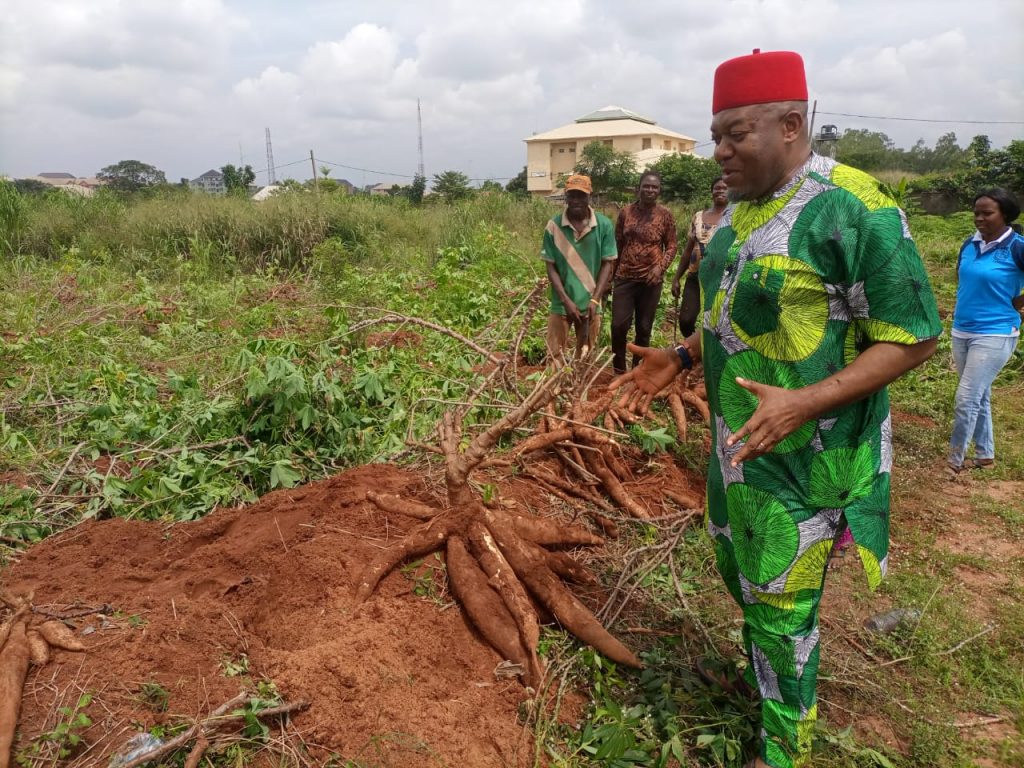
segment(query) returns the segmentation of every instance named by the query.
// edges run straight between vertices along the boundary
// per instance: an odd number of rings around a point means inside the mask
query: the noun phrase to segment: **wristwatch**
[[[693,367],[693,359],[685,339],[683,342],[675,346],[675,351],[681,362],[684,370],[691,370]]]

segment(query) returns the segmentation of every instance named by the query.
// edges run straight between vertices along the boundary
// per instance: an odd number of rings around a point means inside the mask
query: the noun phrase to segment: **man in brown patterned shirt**
[[[672,212],[657,203],[661,187],[660,174],[647,170],[641,177],[637,201],[625,207],[618,216],[615,232],[619,258],[614,281],[612,307],[612,332],[613,366],[617,374],[625,373],[627,337],[635,319],[635,345],[648,346],[655,315],[661,295],[664,274],[675,257],[677,248],[676,224]],[[634,356],[634,367],[638,359]]]

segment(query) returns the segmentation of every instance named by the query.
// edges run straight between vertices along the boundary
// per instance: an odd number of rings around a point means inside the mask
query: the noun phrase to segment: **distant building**
[[[696,143],[695,139],[659,126],[655,121],[623,108],[615,106],[608,106],[578,118],[572,123],[530,137],[524,140],[527,145],[527,188],[531,194],[547,196],[556,192],[559,178],[572,172],[585,146],[594,141],[600,141],[616,150],[631,153],[640,168],[649,167],[662,157],[673,153],[692,154]]]
[[[383,182],[369,187],[369,194],[372,196],[386,196],[394,194],[404,186],[400,184],[389,182]]]
[[[26,178],[46,184],[52,187],[58,188],[70,193],[85,196],[91,196],[95,190],[105,183],[94,177],[77,177],[67,172],[44,172],[37,175]]]
[[[203,192],[214,195],[224,195],[226,191],[223,174],[218,171],[211,169],[189,182],[190,189]]]
[[[253,201],[264,201],[280,191],[283,187],[277,184],[272,184],[263,187],[250,196]]]
[[[44,172],[37,175],[35,178],[45,183],[49,183],[55,186],[60,186],[76,179],[76,177],[72,174],[64,172]]]

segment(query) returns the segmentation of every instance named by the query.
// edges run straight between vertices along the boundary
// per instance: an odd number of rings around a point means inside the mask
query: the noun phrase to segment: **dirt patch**
[[[57,278],[54,287],[54,296],[61,305],[66,306],[78,303],[79,297],[77,277],[73,275],[62,275]]]
[[[367,335],[365,343],[366,348],[380,348],[384,347],[395,348],[418,348],[423,344],[423,339],[421,335],[413,331],[405,330],[398,330],[391,332],[375,332]]]
[[[352,602],[352,582],[367,560],[417,522],[385,515],[363,500],[367,489],[429,499],[421,477],[389,465],[370,465],[349,471],[318,484],[271,494],[250,508],[218,510],[199,522],[171,526],[120,520],[90,521],[32,548],[4,575],[4,586],[15,593],[35,592],[35,605],[112,605],[120,621],[86,617],[75,621],[79,632],[88,625],[98,630],[84,637],[87,654],[56,653],[54,662],[29,674],[21,723],[22,744],[42,732],[61,692],[74,684],[96,692],[96,712],[105,711],[85,737],[95,745],[86,764],[101,765],[131,734],[112,725],[136,722],[147,728],[167,717],[146,707],[138,698],[142,684],[155,681],[170,692],[168,712],[193,716],[207,712],[237,693],[241,681],[224,676],[224,664],[247,657],[251,676],[273,679],[286,699],[311,701],[310,709],[293,720],[306,741],[350,758],[375,757],[383,748],[392,764],[414,765],[434,754],[448,765],[503,766],[527,764],[532,748],[516,718],[525,691],[518,683],[494,677],[499,658],[471,632],[457,607],[446,608],[412,595],[413,582],[397,571],[383,581],[376,595],[357,609]]]
[[[1001,504],[1018,503],[1024,506],[1024,482],[1020,481],[1013,481],[998,480],[988,483],[985,489],[986,494],[994,501]]]
[[[954,572],[957,578],[970,594],[976,594],[995,589],[997,590],[1006,587],[1010,581],[1009,577],[1003,572],[996,570],[991,571],[983,570],[967,565],[960,565],[955,567]]]
[[[935,420],[929,417],[893,410],[892,413],[892,420],[895,425],[911,425],[931,430],[936,428],[937,424]]]
[[[257,288],[248,288],[240,302],[247,307],[253,307],[271,303],[288,304],[298,303],[304,296],[304,288],[292,282],[282,282],[270,286]]]
[[[984,520],[976,521],[977,515],[969,508],[957,508],[953,509],[953,513],[936,545],[946,549],[953,554],[982,557],[988,559],[1004,561],[1017,557],[1020,549],[1020,544],[1006,538],[1000,527]]]
[[[5,471],[0,473],[0,485],[8,485],[24,489],[30,489],[34,487],[31,477],[24,473],[16,471]]]
[[[907,745],[897,735],[890,722],[880,716],[867,715],[858,718],[852,723],[854,732],[858,739],[875,746],[883,746],[901,753],[906,753]]]

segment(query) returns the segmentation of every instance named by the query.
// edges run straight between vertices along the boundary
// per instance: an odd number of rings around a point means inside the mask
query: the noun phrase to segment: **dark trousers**
[[[699,279],[696,273],[687,271],[682,293],[678,319],[680,332],[684,338],[693,335],[700,310],[700,292]]]
[[[612,318],[611,329],[614,370],[620,373],[625,371],[627,338],[635,319],[635,344],[642,346],[649,346],[651,333],[662,290],[662,283],[650,284],[640,279],[617,279],[614,284],[612,298]],[[634,355],[633,365],[639,361]]]

